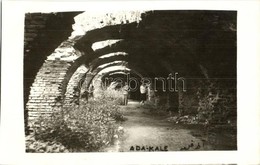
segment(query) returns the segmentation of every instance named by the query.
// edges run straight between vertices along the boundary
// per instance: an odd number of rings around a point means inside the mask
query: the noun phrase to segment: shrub
[[[230,120],[230,116],[232,116],[236,119],[236,109],[231,106],[237,105],[236,104],[236,99],[234,95],[234,91],[229,91],[229,87],[222,83],[215,81],[210,81],[212,82],[207,82],[201,83],[204,87],[208,87],[206,88],[199,88],[197,94],[199,100],[198,113],[198,117],[200,121],[201,122],[205,122],[211,124],[221,124],[226,123]]]
[[[123,115],[119,111],[119,107],[115,103],[116,99],[108,97],[104,95],[97,99],[86,102],[82,101],[79,105],[73,105],[60,111],[53,112],[51,116],[42,116],[38,118],[35,124],[38,126],[34,128],[35,139],[46,142],[51,141],[51,142],[55,141],[63,145],[67,148],[74,151],[98,151],[99,148],[105,145],[113,144],[114,137],[117,133],[117,126],[116,121],[123,120]]]
[[[113,104],[118,105],[123,105],[123,92],[121,88],[119,89],[115,89],[118,84],[119,83],[113,82],[106,88],[107,89],[101,90],[98,92],[101,94],[99,94],[97,99],[105,99],[112,102]]]
[[[43,153],[45,152],[49,153],[53,153],[68,152],[70,151],[64,146],[60,143],[53,141],[52,142],[48,141],[44,142],[45,141],[39,141],[35,140],[35,137],[31,135],[28,135],[26,138],[26,152],[30,152]]]

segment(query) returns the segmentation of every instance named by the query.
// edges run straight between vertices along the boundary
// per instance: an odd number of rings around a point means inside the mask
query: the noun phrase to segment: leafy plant
[[[117,128],[118,126],[116,122],[124,119],[123,115],[120,113],[118,105],[115,104],[120,98],[114,94],[119,92],[115,91],[113,95],[108,91],[103,91],[103,95],[101,97],[90,100],[87,102],[85,101],[81,101],[80,105],[72,105],[61,110],[57,110],[50,115],[45,115],[41,116],[35,121],[34,128],[34,136],[36,141],[49,142],[56,142],[62,145],[67,148],[71,151],[97,151],[103,146],[113,144],[114,138],[118,133]],[[113,89],[108,89],[111,91]]]

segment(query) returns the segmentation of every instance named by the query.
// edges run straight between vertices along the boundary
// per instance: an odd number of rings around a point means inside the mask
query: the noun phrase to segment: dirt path
[[[141,151],[169,151],[192,150],[210,150],[211,146],[205,144],[201,139],[195,137],[190,133],[195,130],[180,127],[180,125],[171,123],[167,121],[165,115],[155,115],[154,113],[150,113],[149,110],[140,105],[136,102],[131,101],[128,106],[122,106],[122,111],[127,120],[121,123],[121,125],[124,129],[124,136],[116,141],[114,145],[104,149],[103,151],[110,152],[118,152]]]

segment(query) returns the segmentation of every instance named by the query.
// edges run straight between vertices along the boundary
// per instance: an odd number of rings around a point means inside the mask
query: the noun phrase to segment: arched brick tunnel
[[[217,95],[222,99],[229,103],[225,108],[236,109],[236,12],[218,11],[121,11],[109,13],[94,13],[86,12],[80,13],[26,14],[26,21],[34,17],[46,15],[46,36],[52,39],[47,41],[44,31],[35,31],[40,24],[44,24],[44,20],[37,23],[34,30],[30,23],[25,24],[25,30],[34,32],[39,38],[31,38],[29,43],[25,42],[25,64],[24,68],[25,74],[25,120],[29,121],[43,113],[50,113],[55,109],[72,103],[82,92],[75,96],[75,90],[79,90],[82,85],[87,88],[93,81],[126,73],[126,68],[138,78],[146,77],[152,79],[166,78],[177,73],[179,77],[185,78],[185,92],[176,88],[174,92],[162,91],[162,83],[157,83],[159,98],[165,98],[165,104],[176,109],[181,112],[196,111],[201,103],[198,93],[207,87],[212,95]],[[52,35],[51,25],[58,31]],[[122,67],[105,72],[112,67]],[[36,63],[38,55],[42,54],[40,60]],[[66,19],[66,23],[61,24],[57,22],[63,22]],[[33,51],[29,52],[29,45]],[[24,41],[28,40],[27,34]]]

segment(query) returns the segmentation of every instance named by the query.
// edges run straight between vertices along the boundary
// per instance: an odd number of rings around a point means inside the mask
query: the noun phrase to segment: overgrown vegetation
[[[192,124],[202,124],[214,126],[219,125],[223,125],[236,126],[236,88],[235,81],[214,80],[206,81],[199,81],[195,83],[193,88],[190,93],[182,93],[181,97],[178,98],[179,103],[178,108],[174,107],[170,107],[167,103],[167,97],[162,95],[160,96],[158,101],[154,101],[158,103],[154,105],[148,102],[144,107],[148,107],[147,109],[153,110],[153,112],[158,113],[169,112],[167,113],[171,116],[167,119],[175,123]],[[181,103],[185,101],[185,104]]]
[[[116,87],[118,84],[114,82],[113,82],[104,90],[100,90],[97,99],[106,99],[111,102],[112,102],[117,105],[123,105],[123,92],[121,88],[117,89],[116,88]]]
[[[114,140],[118,137],[119,134],[117,121],[124,120],[123,115],[120,113],[118,104],[120,103],[121,98],[120,91],[117,91],[111,88],[107,88],[109,89],[102,91],[101,95],[97,98],[86,101],[82,100],[79,105],[72,105],[59,111],[55,111],[51,116],[40,116],[35,122],[33,130],[33,135],[29,138],[27,138],[27,144],[26,142],[28,152],[75,152],[81,152],[98,151],[101,147],[113,144]],[[54,144],[52,143],[56,143],[54,147],[49,147]]]
[[[210,81],[212,82],[207,82],[201,83],[205,86],[207,86],[207,88],[199,88],[197,94],[199,100],[198,113],[198,119],[202,122],[207,122],[211,124],[235,124],[236,120],[236,98],[234,95],[234,89],[233,89],[229,87],[225,84],[221,84],[216,81]],[[222,86],[224,85],[225,87]]]

